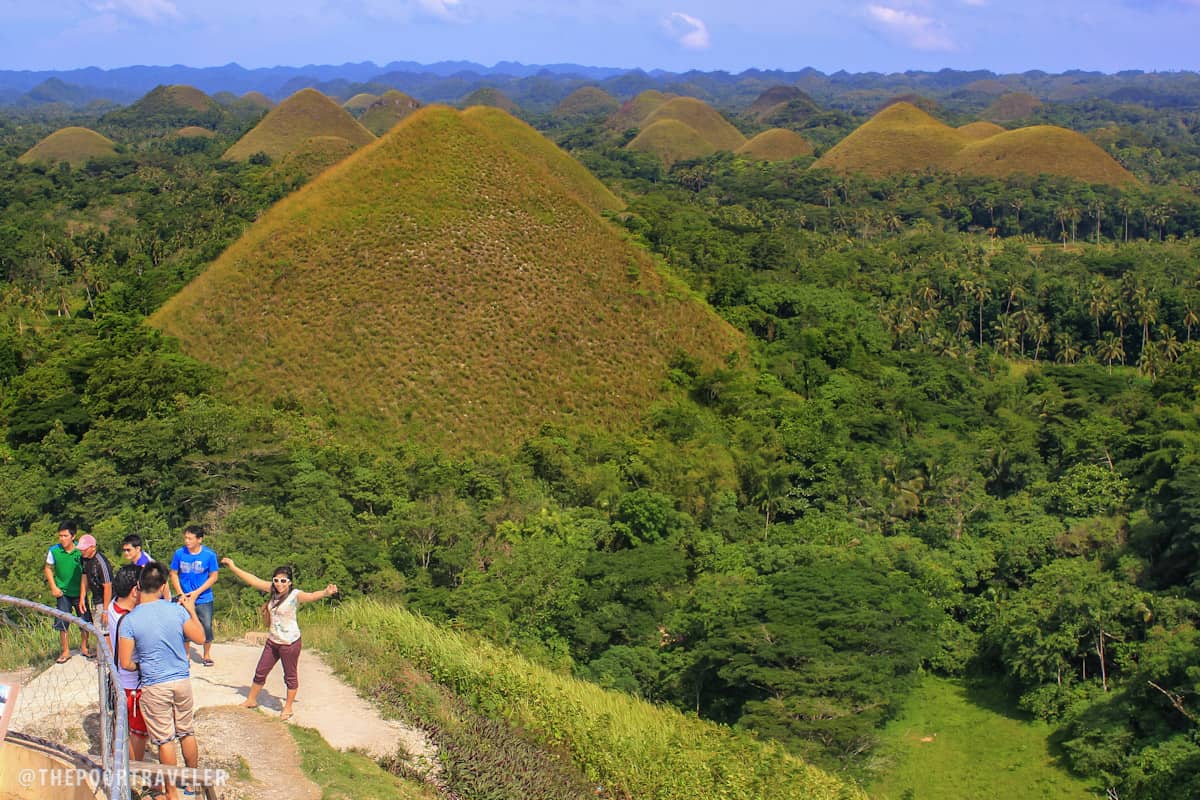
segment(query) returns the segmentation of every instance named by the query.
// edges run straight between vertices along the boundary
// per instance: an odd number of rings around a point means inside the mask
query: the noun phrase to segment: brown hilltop
[[[957,127],[958,132],[968,140],[973,141],[985,139],[1000,133],[1004,133],[1006,129],[992,122],[984,121],[977,121]]]
[[[468,94],[460,103],[461,108],[467,108],[473,106],[487,106],[499,108],[510,114],[516,115],[520,113],[520,107],[500,90],[492,87],[483,87]]]
[[[116,148],[115,143],[93,130],[83,127],[71,126],[51,133],[19,157],[17,161],[22,164],[64,162],[74,166],[81,166],[91,159],[115,154]]]
[[[770,161],[785,161],[813,155],[813,145],[801,135],[787,129],[775,128],[763,132],[750,139],[736,151],[740,155],[759,160]]]
[[[594,86],[583,86],[573,91],[556,106],[555,113],[561,116],[570,117],[584,117],[607,116],[617,111],[620,105],[613,96],[601,88]]]
[[[1042,125],[1007,131],[967,145],[950,161],[949,168],[971,174],[1001,177],[1018,173],[1059,175],[1099,184],[1124,185],[1136,183],[1136,178],[1098,146],[1082,134],[1059,127]]]
[[[691,97],[676,97],[668,100],[657,107],[644,119],[643,127],[648,127],[661,120],[676,120],[687,125],[713,146],[715,150],[726,150],[733,151],[745,144],[746,138],[718,112],[705,102]]]
[[[1043,103],[1036,97],[1027,93],[1009,93],[996,99],[981,115],[985,119],[997,122],[1008,122],[1029,118]]]
[[[132,105],[129,110],[140,112],[158,114],[170,111],[183,111],[203,114],[217,110],[220,106],[203,91],[189,85],[167,85],[157,87]]]
[[[314,89],[306,88],[292,95],[270,111],[259,123],[226,151],[223,157],[229,160],[245,160],[261,151],[274,160],[279,160],[313,137],[339,137],[357,147],[372,142],[376,138],[333,100]]]
[[[352,96],[342,104],[344,108],[353,114],[359,112],[365,111],[372,103],[379,99],[379,96],[371,93],[362,92]]]
[[[667,94],[657,90],[647,90],[622,104],[620,108],[610,117],[607,123],[610,128],[621,131],[642,127],[647,117],[660,106],[675,96]]]
[[[212,138],[216,136],[215,132],[209,129],[199,126],[186,126],[175,131],[175,136],[179,138],[190,138],[194,137],[201,138]]]
[[[274,107],[275,103],[264,94],[258,91],[249,91],[238,98],[238,102],[247,106],[260,108],[264,110],[268,110]]]
[[[360,123],[371,132],[377,136],[381,136],[402,120],[421,107],[422,103],[403,92],[394,89],[386,92],[367,107],[360,118]]]
[[[820,111],[819,107],[808,94],[793,86],[776,86],[763,91],[756,100],[744,110],[743,115],[768,124],[776,124],[800,122],[809,116]]]
[[[286,395],[305,407],[333,413],[342,429],[382,443],[407,437],[453,449],[509,449],[550,422],[569,426],[629,429],[652,404],[673,392],[663,378],[675,353],[688,352],[710,368],[744,346],[741,336],[683,287],[660,273],[653,258],[601,216],[591,197],[619,203],[594,177],[530,127],[490,107],[461,112],[434,105],[419,110],[370,147],[364,147],[274,206],[212,265],[157,312],[150,322],[180,339],[183,351],[226,370],[228,395],[268,401]]]
[[[858,172],[875,177],[905,172],[944,167],[965,142],[960,132],[937,120],[924,111],[907,102],[900,102],[886,107],[828,151],[814,163],[813,168],[825,168],[840,172]]]
[[[668,167],[677,162],[695,159],[714,153],[719,149],[686,123],[676,119],[663,119],[647,125],[626,145],[627,149],[656,155]]]

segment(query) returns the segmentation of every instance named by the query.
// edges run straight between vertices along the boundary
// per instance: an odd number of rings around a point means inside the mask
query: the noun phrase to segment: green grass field
[[[317,731],[292,725],[289,730],[299,746],[302,760],[302,768],[309,778],[321,787],[323,800],[432,800],[438,796],[434,790],[422,784],[393,776],[368,757],[356,752],[341,752],[328,745]]]
[[[866,787],[874,800],[992,800],[996,798],[1021,798],[1025,800],[1083,800],[1102,797],[1101,791],[1058,765],[1048,740],[1052,729],[1044,723],[1032,721],[1016,710],[1000,692],[975,690],[948,679],[928,677],[911,696],[900,716],[884,729],[880,751],[879,778]]]

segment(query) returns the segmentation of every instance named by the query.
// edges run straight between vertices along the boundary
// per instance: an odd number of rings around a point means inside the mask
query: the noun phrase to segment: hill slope
[[[675,97],[660,105],[645,118],[642,127],[648,127],[661,120],[676,120],[687,125],[718,150],[726,150],[733,151],[745,144],[746,138],[718,112],[703,101],[689,97]]]
[[[899,102],[888,106],[847,136],[815,162],[814,168],[826,168],[841,172],[859,172],[876,177],[902,172],[944,167],[965,142],[960,132],[937,120],[911,103]]]
[[[985,139],[998,134],[1004,133],[1006,129],[992,122],[984,121],[977,121],[960,126],[956,129],[964,136],[967,141],[977,141]]]
[[[626,145],[628,149],[652,154],[662,160],[668,167],[676,162],[699,158],[714,153],[718,148],[685,123],[675,119],[664,119],[650,124]]]
[[[620,104],[612,95],[597,86],[584,86],[575,90],[560,102],[555,108],[555,113],[561,116],[573,118],[578,117],[605,116],[612,114],[618,109]]]
[[[332,99],[313,89],[303,89],[288,98],[270,111],[259,124],[249,131],[225,152],[224,158],[230,160],[244,160],[261,151],[277,161],[313,137],[339,137],[356,146],[363,146],[376,138]]]
[[[760,160],[771,161],[783,161],[813,155],[813,145],[801,135],[787,129],[773,128],[757,135],[740,147],[736,152],[741,155]]]
[[[55,131],[43,139],[19,157],[17,161],[23,164],[65,162],[73,166],[83,165],[90,159],[115,154],[115,145],[112,141],[100,134],[87,128],[72,126]]]
[[[421,103],[407,94],[398,90],[389,90],[375,100],[366,108],[359,121],[366,128],[377,136],[381,136],[393,127],[400,121],[421,107]]]
[[[1038,98],[1027,93],[1017,92],[1003,95],[995,100],[981,115],[986,119],[998,122],[1005,122],[1023,119],[1033,114],[1042,104]]]
[[[681,349],[714,366],[743,340],[708,308],[660,274],[651,257],[628,241],[583,198],[608,194],[584,169],[566,175],[571,160],[534,130],[489,108],[463,113],[437,106],[419,110],[373,146],[363,149],[276,205],[199,277],[162,307],[150,322],[179,338],[186,353],[228,370],[229,393],[266,400],[289,395],[308,408],[332,410],[346,427],[371,436],[406,436],[456,449],[510,447],[549,422],[619,427],[631,424],[662,392],[668,361]]]
[[[510,98],[501,91],[492,87],[483,87],[472,92],[463,99],[460,105],[464,108],[475,106],[489,106],[499,108],[510,114],[516,114],[520,112],[518,105]]]
[[[1017,173],[1061,175],[1099,184],[1123,185],[1137,182],[1136,178],[1097,145],[1082,134],[1055,126],[1032,126],[999,134],[968,144],[949,163],[950,168],[972,174],[1000,177]]]
[[[620,107],[607,121],[607,125],[614,130],[623,131],[633,128],[640,128],[651,113],[674,96],[655,90],[646,90],[624,103]]]

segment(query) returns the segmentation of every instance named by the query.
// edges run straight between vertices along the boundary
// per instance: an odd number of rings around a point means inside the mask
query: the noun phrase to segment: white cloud
[[[893,38],[914,49],[926,51],[950,51],[956,49],[955,44],[942,24],[932,18],[909,11],[886,6],[872,4],[866,7],[867,14],[877,27]]]
[[[461,4],[461,0],[418,0],[418,4],[428,13],[441,19],[448,20],[456,20],[455,11]]]
[[[665,18],[663,23],[668,35],[685,48],[695,50],[705,50],[712,44],[707,26],[703,20],[682,12],[674,12]]]
[[[169,19],[178,18],[180,14],[174,2],[170,0],[100,0],[91,4],[96,11],[107,13],[113,13],[152,22],[157,22]]]

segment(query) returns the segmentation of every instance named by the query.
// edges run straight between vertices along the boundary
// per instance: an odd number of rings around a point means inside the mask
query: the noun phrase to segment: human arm
[[[174,587],[177,594],[183,595],[184,593],[181,585],[177,568],[172,567],[170,574],[170,584]]]
[[[138,665],[133,661],[134,649],[134,640],[126,637],[122,637],[118,639],[118,660],[121,668],[129,672],[133,672],[138,670]]]
[[[324,590],[316,592],[300,592],[297,598],[299,602],[304,603],[311,602],[316,600],[323,599],[338,593],[338,588],[333,584],[328,584]]]
[[[179,606],[187,613],[189,618],[184,622],[182,630],[185,637],[190,642],[201,645],[205,643],[206,637],[203,625],[198,618],[195,608],[195,597],[186,593],[181,595]]]
[[[271,583],[245,570],[238,567],[231,558],[225,557],[219,562],[230,569],[238,579],[255,589],[261,592],[271,592]]]
[[[85,569],[81,575],[80,592],[77,605],[78,609],[81,614],[85,613],[88,594],[88,577]]]
[[[50,563],[48,563],[44,568],[44,573],[49,585],[52,596],[56,598],[63,596],[63,591],[57,587],[54,579],[54,575],[52,567]]]

